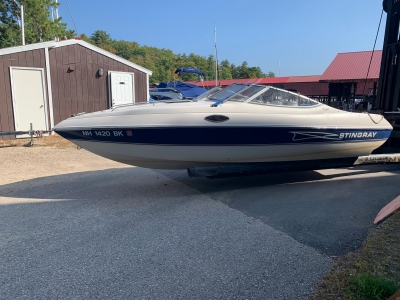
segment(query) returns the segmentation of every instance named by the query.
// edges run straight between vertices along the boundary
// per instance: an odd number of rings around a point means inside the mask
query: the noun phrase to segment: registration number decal
[[[111,136],[118,137],[123,137],[124,135],[122,131],[112,131],[106,130],[96,131],[92,131],[84,130],[86,131],[82,131],[82,135],[87,136],[96,136],[107,137]]]

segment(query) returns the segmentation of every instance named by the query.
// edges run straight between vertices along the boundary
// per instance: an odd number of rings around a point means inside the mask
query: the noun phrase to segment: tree
[[[230,64],[228,60],[224,60],[220,63],[219,67],[220,73],[219,71],[220,79],[230,80],[228,79],[233,79],[231,71]]]
[[[141,46],[136,42],[130,42],[122,40],[113,40],[109,34],[101,30],[97,30],[92,34],[90,38],[83,34],[81,36],[82,39],[97,46],[153,71],[152,75],[149,79],[151,84],[158,83],[162,81],[180,80],[185,81],[196,81],[199,79],[198,75],[184,73],[180,79],[174,72],[177,68],[186,67],[190,67],[199,69],[207,75],[206,79],[211,80],[215,80],[215,65],[216,61],[213,55],[205,57],[192,53],[188,55],[184,54],[175,54],[169,49],[160,49],[155,47]],[[218,67],[218,79],[260,78],[267,76],[275,76],[272,72],[265,74],[261,71],[260,67],[250,67],[246,61],[239,66],[235,66],[234,64],[230,64],[228,60],[222,60]]]
[[[114,41],[113,45],[116,50],[116,54],[119,56],[124,58],[128,60],[132,57],[134,56],[134,54],[138,51],[136,51],[139,46],[139,44],[135,42],[130,42],[122,40],[118,41]]]
[[[97,30],[92,34],[91,39],[96,46],[105,45],[111,45],[113,41],[110,36],[109,34],[102,30]]]
[[[50,0],[0,0],[0,48],[22,45],[21,36],[21,30],[19,25],[20,19],[21,5],[24,5],[24,20],[25,42],[27,44],[58,39],[65,39],[74,37],[75,33],[73,30],[66,30],[66,24],[61,22],[61,18],[50,20],[50,9],[57,8],[59,4]]]
[[[271,71],[267,73],[266,76],[267,77],[274,78],[275,76],[274,72]]]
[[[249,67],[248,70],[248,77],[246,78],[261,78],[266,77],[266,74],[263,73],[260,67]]]
[[[209,55],[207,59],[207,66],[205,71],[208,76],[208,79],[211,80],[215,80],[216,76],[215,75],[215,59],[213,55]]]
[[[90,36],[89,38],[86,34],[82,33],[81,35],[80,33],[80,38],[85,41],[89,43],[93,43],[90,38]]]

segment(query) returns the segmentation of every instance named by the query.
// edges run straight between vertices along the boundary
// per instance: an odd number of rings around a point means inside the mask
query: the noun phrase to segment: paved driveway
[[[126,299],[303,299],[313,292],[313,287],[328,270],[332,261],[329,255],[343,253],[359,244],[372,223],[376,208],[396,194],[399,170],[390,166],[369,170],[364,174],[352,176],[325,176],[314,172],[218,179],[190,178],[182,171],[156,171],[138,168],[128,168],[116,165],[105,170],[91,170],[91,163],[99,165],[101,158],[79,152],[72,156],[47,150],[59,158],[54,167],[40,169],[39,162],[45,163],[46,159],[34,157],[31,164],[33,175],[26,173],[26,180],[13,180],[0,186],[0,296],[6,299],[80,299],[85,298]],[[356,234],[359,240],[348,248],[325,235],[329,232],[342,237],[344,242],[353,240],[337,230],[347,227],[343,222]],[[57,169],[63,169],[63,164],[77,166],[85,164],[70,174],[55,174]],[[376,182],[383,184],[384,194],[374,191],[381,199],[376,201],[371,188]],[[369,196],[364,206],[353,204],[355,195]],[[10,149],[0,149],[0,159],[16,155]],[[357,221],[344,219],[352,213],[339,213],[352,208]],[[12,172],[16,173],[16,169],[4,168],[2,173]],[[370,192],[362,192],[362,188],[369,186]],[[324,221],[329,214],[329,222]]]
[[[242,212],[247,215],[258,219],[277,230],[284,232],[298,241],[312,247],[329,256],[339,256],[358,249],[365,238],[369,229],[373,228],[373,221],[381,208],[400,194],[400,163],[388,165],[370,165],[348,168],[275,174],[234,178],[215,179],[199,178],[188,178],[184,172],[172,171],[160,171],[165,175],[197,190],[214,199],[225,203],[230,207]]]

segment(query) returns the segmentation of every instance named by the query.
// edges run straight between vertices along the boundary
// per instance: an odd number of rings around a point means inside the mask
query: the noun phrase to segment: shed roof
[[[373,52],[370,51],[339,53],[331,63],[322,75],[320,79],[321,82],[360,82],[365,81],[368,74],[367,81],[377,81],[379,77],[381,60],[382,54],[382,50],[377,50]],[[368,72],[370,63],[371,61],[371,66]]]
[[[117,61],[131,67],[148,74],[148,75],[152,75],[152,71],[145,68],[123,58],[91,44],[84,41],[79,38],[74,39],[65,40],[57,41],[51,41],[31,44],[0,49],[0,56],[3,55],[21,52],[45,48],[56,48],[76,44],[78,44],[101,54]]]

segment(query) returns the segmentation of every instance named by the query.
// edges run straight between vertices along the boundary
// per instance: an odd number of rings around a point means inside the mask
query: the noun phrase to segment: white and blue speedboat
[[[118,106],[107,110],[74,116],[57,124],[54,129],[60,135],[83,148],[98,155],[120,162],[141,167],[164,169],[180,169],[204,166],[284,162],[288,164],[308,161],[321,162],[344,159],[356,160],[360,156],[368,155],[386,141],[390,135],[392,127],[381,115],[365,113],[352,113],[333,108],[298,94],[273,87],[247,84],[234,84],[214,93],[209,93],[191,101],[156,102],[139,105]]]

